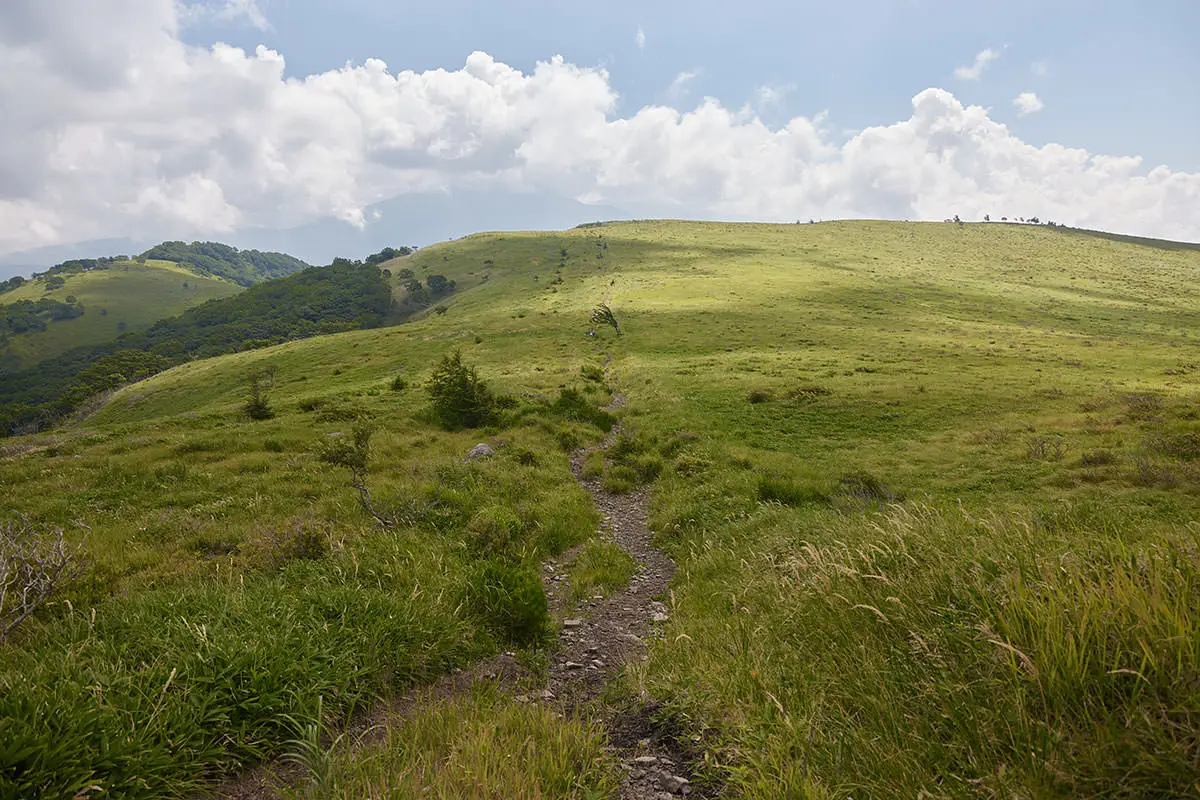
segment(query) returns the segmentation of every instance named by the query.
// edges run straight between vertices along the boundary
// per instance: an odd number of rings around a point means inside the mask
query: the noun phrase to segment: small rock
[[[563,621],[563,628],[573,628],[581,626],[583,624],[583,620],[579,618],[568,618]]]
[[[655,612],[651,616],[652,622],[657,623],[661,623],[665,622],[669,620],[669,616],[667,614]]]
[[[602,669],[606,666],[605,662],[599,659],[594,659],[590,662],[592,666],[598,669]]]
[[[681,777],[668,774],[664,774],[658,781],[658,788],[676,794],[682,793],[683,789],[689,786],[690,782],[686,779]]]
[[[494,449],[485,443],[480,443],[472,448],[463,460],[465,462],[494,455],[495,453]]]
[[[529,697],[523,694],[515,695],[515,700],[520,703],[529,703]]]
[[[574,670],[583,669],[584,665],[580,663],[572,661],[568,661],[564,663],[564,668],[568,670]]]
[[[541,692],[539,696],[543,700],[552,700],[556,698],[556,696],[551,690],[547,689]]]
[[[653,765],[659,762],[656,756],[638,756],[633,759],[633,763],[640,765]],[[650,740],[646,739],[647,740],[641,740],[648,744]]]

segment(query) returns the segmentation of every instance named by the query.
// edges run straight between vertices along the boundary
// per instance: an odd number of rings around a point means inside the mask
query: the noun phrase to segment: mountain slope
[[[0,373],[16,372],[75,347],[113,340],[123,332],[141,329],[160,319],[176,315],[191,307],[212,299],[231,296],[242,290],[241,286],[220,277],[200,275],[169,261],[148,260],[143,263],[131,260],[110,262],[101,270],[57,273],[62,285],[47,285],[53,276],[36,278],[0,294],[0,307],[10,307],[22,301],[37,301],[45,298],[63,302],[72,297],[84,312],[77,318],[47,321],[42,329],[0,331]]]
[[[11,442],[0,464],[1,510],[62,525],[85,521],[96,575],[0,651],[0,717],[13,747],[0,753],[0,778],[31,795],[102,779],[107,790],[146,796],[182,794],[223,771],[288,752],[300,719],[317,733],[378,695],[387,698],[498,651],[519,650],[535,676],[519,697],[485,684],[452,703],[416,707],[440,721],[419,747],[398,733],[358,749],[341,741],[319,776],[351,797],[471,774],[480,794],[521,794],[489,768],[487,743],[533,722],[547,746],[523,750],[522,775],[562,777],[541,796],[583,795],[611,761],[559,757],[566,742],[591,755],[614,738],[611,722],[648,695],[653,712],[622,733],[684,741],[694,791],[740,796],[1190,796],[1200,749],[1200,576],[1193,523],[1200,511],[1200,368],[1189,351],[1200,324],[1199,254],[1015,226],[854,222],[791,226],[639,221],[553,233],[483,234],[430,247],[384,266],[393,274],[442,275],[460,288],[411,324],[329,335],[185,363],[121,390],[86,422]],[[597,709],[540,705],[538,670],[556,655],[504,637],[505,625],[533,613],[543,561],[595,536],[596,512],[570,475],[570,452],[601,437],[593,408],[611,400],[623,394],[623,436],[582,467],[614,491],[650,491],[650,528],[679,565],[646,663],[633,666]],[[441,431],[422,386],[455,349],[504,400],[491,428]],[[364,436],[370,443],[357,476],[318,457]],[[381,531],[345,482],[362,476],[373,500],[400,523]],[[249,382],[269,374],[269,421],[245,418]],[[621,333],[591,321],[601,302],[613,312]],[[464,454],[484,440],[496,454],[465,463]]]

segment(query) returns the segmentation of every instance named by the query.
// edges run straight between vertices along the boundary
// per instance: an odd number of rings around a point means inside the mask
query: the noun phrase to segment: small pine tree
[[[256,373],[248,380],[246,401],[243,407],[245,414],[252,420],[265,420],[273,417],[274,413],[269,404],[269,393],[268,382],[265,375]]]
[[[444,357],[425,387],[431,398],[433,410],[440,423],[447,429],[476,428],[492,422],[495,417],[496,401],[487,385],[478,375],[476,369],[463,363],[460,350]]]

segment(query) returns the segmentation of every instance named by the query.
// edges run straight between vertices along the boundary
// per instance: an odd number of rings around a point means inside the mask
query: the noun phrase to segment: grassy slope
[[[631,681],[657,695],[709,747],[711,776],[746,796],[878,797],[896,795],[1167,796],[1190,791],[1198,745],[1200,638],[1193,520],[1199,507],[1196,335],[1200,303],[1194,285],[1200,254],[1008,226],[853,222],[798,226],[632,223],[554,234],[485,234],[429,248],[387,266],[421,265],[459,281],[489,280],[448,300],[449,312],[397,328],[354,332],[188,364],[122,391],[82,427],[16,442],[0,467],[0,484],[13,509],[64,523],[84,516],[102,578],[89,588],[98,603],[110,587],[190,586],[236,569],[264,527],[304,518],[327,521],[353,541],[376,542],[338,475],[313,462],[311,444],[347,423],[301,410],[307,400],[367,411],[379,418],[377,486],[403,493],[430,481],[481,436],[438,433],[421,420],[419,382],[443,353],[457,346],[500,391],[548,395],[608,352],[647,453],[665,462],[652,521],[679,561],[670,630]],[[524,426],[498,434],[538,454],[541,477],[578,502],[548,430]],[[276,420],[253,424],[238,418],[247,374],[274,366]],[[908,499],[882,512],[838,489],[838,476],[864,470]],[[589,310],[604,299],[616,311],[625,335],[586,337]],[[418,557],[453,566],[454,532]],[[562,247],[569,251],[562,284],[553,284]],[[384,388],[396,374],[409,378],[404,393]]]
[[[36,300],[45,297],[62,301],[68,296],[75,296],[85,307],[85,313],[77,319],[51,322],[45,331],[16,335],[9,340],[8,351],[19,359],[21,367],[25,368],[77,346],[103,343],[116,338],[122,331],[119,326],[123,323],[128,331],[143,328],[162,318],[174,316],[191,307],[211,299],[232,296],[243,288],[223,278],[200,276],[172,262],[149,260],[143,264],[135,261],[115,262],[107,269],[65,275],[66,282],[63,287],[47,292],[42,279],[30,281],[15,289],[0,295],[0,304],[21,300]]]

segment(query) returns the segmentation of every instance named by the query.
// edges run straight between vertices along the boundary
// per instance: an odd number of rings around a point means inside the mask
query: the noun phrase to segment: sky
[[[133,251],[165,239],[214,239],[245,247],[286,250],[317,264],[400,244],[420,245],[481,230],[558,228],[598,219],[659,217],[775,221],[847,218],[917,219],[1027,217],[1128,233],[1200,242],[1200,51],[1192,40],[1200,25],[1200,2],[1155,0],[1137,5],[1100,0],[1028,0],[950,4],[928,0],[841,0],[837,3],[518,0],[501,4],[450,0],[429,4],[373,0],[2,0],[0,18],[0,276],[65,259]]]

